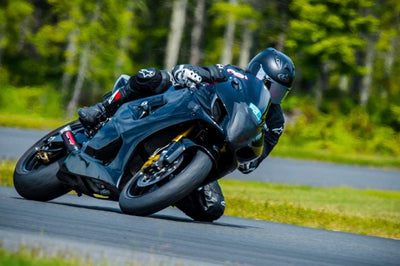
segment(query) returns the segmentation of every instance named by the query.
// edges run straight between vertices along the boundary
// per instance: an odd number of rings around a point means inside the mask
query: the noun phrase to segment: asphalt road
[[[400,190],[400,171],[392,170],[386,170],[327,163],[269,157],[252,173],[248,175],[241,174],[238,170],[230,174],[226,177],[229,178],[248,180],[253,180],[269,182],[282,183],[299,184],[315,186],[334,187],[343,186],[359,188],[369,188],[387,190]],[[0,158],[6,158],[17,159],[31,146],[39,139],[47,133],[45,131],[33,130],[25,130],[10,128],[0,127]]]
[[[33,245],[51,253],[73,254],[99,262],[106,260],[114,265],[121,265],[128,262],[143,265],[400,265],[400,241],[396,240],[301,227],[297,226],[225,216],[214,223],[193,222],[176,209],[169,208],[149,217],[139,217],[126,215],[121,213],[116,202],[103,201],[84,196],[80,197],[69,194],[47,203],[31,201],[20,198],[12,187],[0,187],[0,241],[5,248],[17,248],[22,245]]]

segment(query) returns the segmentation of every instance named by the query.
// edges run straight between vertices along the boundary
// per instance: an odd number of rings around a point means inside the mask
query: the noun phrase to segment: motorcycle
[[[270,95],[268,89],[256,77],[231,75],[226,82],[213,84],[201,83],[188,89],[173,85],[164,93],[128,102],[122,105],[113,116],[93,130],[86,130],[78,120],[69,123],[49,133],[38,141],[24,153],[17,163],[14,173],[14,185],[17,192],[26,199],[41,201],[49,201],[74,190],[79,196],[83,194],[100,199],[119,201],[119,206],[123,213],[142,216],[150,215],[176,203],[201,186],[218,179],[235,170],[239,162],[253,159],[261,155],[264,141],[262,131],[264,121],[270,105]],[[129,76],[123,74],[115,83],[113,92],[128,82]]]

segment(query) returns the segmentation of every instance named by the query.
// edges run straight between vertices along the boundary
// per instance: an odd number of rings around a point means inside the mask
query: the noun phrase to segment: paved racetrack
[[[122,264],[126,262],[136,263],[140,265],[289,265],[400,265],[400,241],[388,239],[315,229],[283,224],[224,216],[215,223],[207,223],[193,222],[176,209],[169,208],[149,217],[139,217],[122,214],[116,202],[104,201],[87,197],[79,197],[69,194],[48,203],[25,200],[19,197],[12,187],[0,187],[0,240],[5,247],[13,248],[25,244],[39,246],[48,251],[78,254],[84,257],[88,256],[99,262],[103,259],[115,264]]]

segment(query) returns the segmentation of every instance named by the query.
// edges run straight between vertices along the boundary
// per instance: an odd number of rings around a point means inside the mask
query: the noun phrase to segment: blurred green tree
[[[400,132],[400,66],[400,2],[395,0],[272,0],[268,1],[254,0],[188,0],[184,17],[184,25],[175,61],[179,63],[190,62],[202,65],[220,63],[224,53],[226,62],[244,67],[252,56],[267,47],[272,46],[289,54],[296,64],[296,78],[293,94],[312,95],[317,106],[326,113],[337,110],[348,115],[359,104],[369,112],[373,122],[388,125]],[[100,95],[109,90],[117,76],[123,73],[131,74],[143,67],[152,66],[162,68],[168,55],[167,43],[175,0],[98,0],[94,1],[72,0],[2,0],[0,4],[0,83],[8,83],[15,86],[28,86],[46,84],[57,88],[69,108],[69,115],[73,114],[77,106],[92,103],[100,99]]]
[[[365,73],[365,69],[360,61],[361,57],[357,57],[357,52],[366,50],[366,41],[363,35],[377,31],[378,20],[373,16],[365,12],[366,8],[371,8],[375,2],[371,0],[348,0],[344,1],[338,0],[294,0],[290,6],[291,11],[295,17],[291,19],[289,24],[290,28],[286,44],[291,53],[295,53],[301,73],[302,80],[299,82],[309,90],[314,88],[315,104],[319,109],[322,104],[324,94],[330,87],[330,80],[334,74],[339,75],[347,75],[356,76]],[[358,84],[354,84],[352,88],[348,92],[348,96],[354,99],[360,99]]]
[[[24,64],[31,60],[31,54],[27,51],[23,50],[32,31],[31,25],[33,20],[34,6],[28,2],[23,0],[5,0],[0,3],[0,76],[0,81],[5,82],[9,82],[9,75],[12,75],[12,82],[18,83],[21,80],[28,81],[22,75],[14,75],[12,74],[24,68]]]

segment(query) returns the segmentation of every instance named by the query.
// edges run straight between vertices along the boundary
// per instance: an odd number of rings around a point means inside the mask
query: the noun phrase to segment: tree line
[[[69,115],[75,112],[77,106],[98,101],[101,94],[110,90],[115,79],[122,73],[132,74],[142,67],[155,67],[170,70],[176,63],[189,63],[197,65],[208,65],[217,63],[234,64],[244,68],[253,56],[267,47],[274,47],[288,54],[296,64],[296,79],[293,89],[293,94],[310,97],[317,108],[324,112],[339,110],[344,114],[354,108],[365,108],[377,121],[400,131],[400,61],[400,2],[396,0],[229,0],[100,0],[1,0],[0,5],[0,83],[16,86],[28,86],[46,83],[51,84],[63,95]]]

